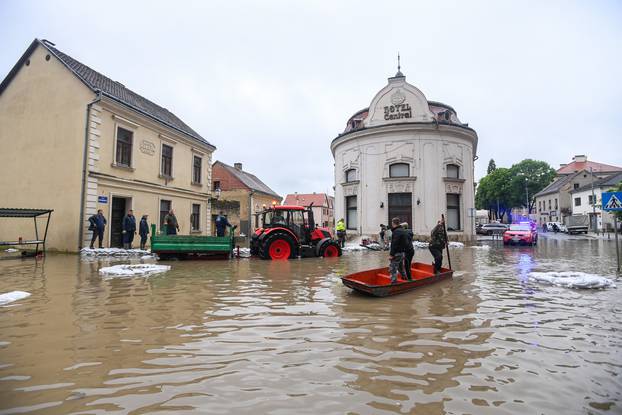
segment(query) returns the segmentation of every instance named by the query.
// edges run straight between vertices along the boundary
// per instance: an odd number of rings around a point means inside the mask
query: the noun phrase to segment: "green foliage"
[[[511,182],[511,199],[514,207],[523,206],[528,207],[530,212],[532,211],[535,203],[534,195],[543,189],[551,183],[555,177],[556,172],[547,162],[529,159],[526,159],[514,165],[510,168],[512,173]],[[527,205],[527,195],[529,199],[529,205]]]
[[[511,168],[496,168],[490,172],[490,167],[494,164],[494,160],[489,161],[489,174],[480,180],[475,197],[476,209],[487,209],[495,213],[494,217],[500,219],[514,207],[526,206],[529,199],[529,210],[531,211],[535,202],[533,196],[551,183],[556,173],[546,162],[528,159],[513,165]]]
[[[494,159],[490,159],[487,170],[487,174],[489,174],[496,170],[496,165]]]

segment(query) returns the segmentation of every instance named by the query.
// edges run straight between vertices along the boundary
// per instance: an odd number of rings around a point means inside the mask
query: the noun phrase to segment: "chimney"
[[[242,163],[234,163],[234,167],[239,170],[242,171]]]
[[[573,157],[573,161],[576,162],[585,162],[587,161],[587,157],[584,155],[576,155]]]

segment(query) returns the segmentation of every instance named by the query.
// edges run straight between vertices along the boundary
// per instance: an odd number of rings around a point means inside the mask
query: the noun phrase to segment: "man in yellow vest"
[[[339,243],[342,248],[345,247],[346,233],[346,228],[345,223],[343,218],[338,221],[336,225],[336,229],[337,237],[339,241]]]

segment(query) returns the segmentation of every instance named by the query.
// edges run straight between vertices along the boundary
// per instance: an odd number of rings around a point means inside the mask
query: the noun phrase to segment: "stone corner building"
[[[398,67],[398,74],[388,79],[387,85],[376,94],[368,107],[354,114],[348,121],[344,132],[332,141],[331,148],[335,161],[335,219],[344,218],[349,233],[366,236],[378,234],[380,224],[388,224],[393,216],[409,223],[418,238],[427,238],[440,217],[445,214],[450,239],[469,240],[474,237],[474,193],[474,167],[478,138],[475,130],[460,122],[454,109],[448,105],[428,100],[419,89],[408,83]]]
[[[214,147],[171,112],[61,52],[50,41],[35,39],[0,85],[0,162],[3,172],[0,176],[0,207],[54,208],[48,239],[48,248],[65,251],[76,251],[90,242],[87,218],[102,208],[108,221],[105,237],[105,245],[117,246],[121,244],[121,220],[126,211],[132,207],[138,220],[142,214],[149,214],[150,223],[160,224],[168,209],[175,209],[183,234],[210,234],[210,222],[211,160]],[[24,223],[2,223],[0,238],[26,237]]]

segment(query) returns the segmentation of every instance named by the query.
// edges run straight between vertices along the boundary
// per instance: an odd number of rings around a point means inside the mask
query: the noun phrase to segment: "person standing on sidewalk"
[[[140,247],[141,250],[144,250],[145,248],[149,233],[149,225],[147,221],[148,219],[148,215],[143,215],[141,218],[139,225]]]
[[[133,239],[136,233],[136,220],[133,214],[133,210],[130,209],[127,214],[123,219],[122,226],[123,241],[124,249],[132,249],[132,245]]]
[[[405,229],[400,226],[400,218],[393,218],[391,224],[392,236],[389,260],[390,260],[390,270],[391,282],[392,284],[397,283],[397,277],[398,271],[402,278],[408,278],[404,268],[404,261],[408,247],[408,235]]]
[[[99,239],[99,248],[103,248],[103,239],[105,227],[107,223],[105,218],[101,209],[100,208],[96,214],[91,216],[88,220],[90,224],[88,229],[93,231],[93,233],[90,245],[90,249],[94,249],[94,243],[96,239]]]
[[[446,238],[443,219],[441,219],[433,229],[431,233],[431,240],[429,245],[429,249],[434,259],[433,265],[435,274],[439,274],[441,270],[442,265],[442,261],[443,251],[447,245],[447,240]]]
[[[346,226],[343,218],[340,218],[336,225],[336,229],[337,237],[339,241],[339,243],[342,248],[345,247],[346,233]]]

